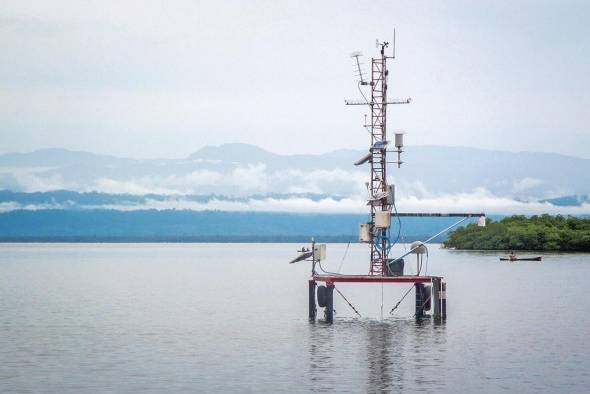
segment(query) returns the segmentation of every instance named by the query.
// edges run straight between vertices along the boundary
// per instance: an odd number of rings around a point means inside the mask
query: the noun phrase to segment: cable
[[[425,245],[426,254],[426,258],[425,271],[425,275],[427,275],[428,268],[429,254],[428,248],[425,244],[424,247]]]
[[[432,236],[426,240],[421,243],[423,245],[429,242],[440,235],[470,218],[471,217],[466,217],[461,220],[442,230],[438,233]],[[410,254],[421,245],[417,245],[416,247],[412,248],[407,252],[400,256],[398,259],[403,258]]]
[[[375,241],[374,243],[376,248],[385,254],[388,254],[391,249],[392,245],[390,241],[389,231],[389,227],[383,236],[379,234],[380,233],[374,234]],[[384,247],[381,245],[383,240],[384,242],[385,240],[385,245]]]
[[[395,204],[395,200],[392,200],[392,205],[398,221],[398,230],[396,238],[394,242],[390,243],[390,245],[387,251],[387,254],[399,240],[401,233],[401,229],[402,225],[400,217],[399,217],[397,209]],[[390,269],[388,264],[387,269],[388,273],[391,275]],[[405,250],[405,246],[404,244],[404,248]],[[388,235],[389,238],[389,233]],[[388,231],[389,232],[389,228]]]
[[[381,306],[380,310],[381,316],[381,320],[383,320],[383,315],[384,297],[384,285],[382,281],[381,283]]]
[[[417,271],[416,275],[419,276],[422,270],[423,264],[423,259],[422,254],[418,253],[416,253],[417,263]]]
[[[392,314],[398,307],[401,303],[414,287],[414,285],[412,285],[406,292],[393,308],[391,310],[389,313]]]
[[[396,239],[393,243],[394,246],[398,241],[400,237],[401,233],[402,222],[398,214],[398,212],[395,204],[395,200],[393,199],[392,203],[394,210],[395,213],[398,220],[398,225],[399,225],[398,229],[398,233]]]
[[[355,230],[353,229],[351,232],[351,237],[350,237],[348,242],[343,256],[338,269],[337,272],[340,273],[344,262],[346,257],[352,240],[354,235]]]
[[[342,266],[347,255],[351,241],[349,239],[349,241],[346,247],[344,254],[342,258],[339,266],[337,272],[340,273],[341,271]]]
[[[334,287],[334,291],[335,289],[339,295],[344,299],[357,315],[362,318],[361,314],[357,311],[357,310],[348,300],[339,290],[338,288]]]
[[[322,267],[321,262],[319,259],[317,263],[322,272],[327,273],[325,274],[336,275],[342,275],[339,273],[327,271]]]

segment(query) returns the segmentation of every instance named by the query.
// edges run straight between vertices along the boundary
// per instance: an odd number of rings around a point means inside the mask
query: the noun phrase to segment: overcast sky
[[[359,49],[366,55],[376,55],[375,38],[391,39],[396,26],[398,59],[390,66],[390,96],[413,98],[413,103],[390,110],[389,127],[406,130],[408,144],[461,145],[494,149],[556,152],[590,158],[590,1],[398,1],[372,2],[220,1],[3,1],[0,10],[0,151],[28,151],[49,146],[135,157],[183,157],[205,145],[245,141],[279,153],[319,153],[341,148],[364,148],[367,143],[361,107],[344,107],[343,99],[358,97],[350,53]]]

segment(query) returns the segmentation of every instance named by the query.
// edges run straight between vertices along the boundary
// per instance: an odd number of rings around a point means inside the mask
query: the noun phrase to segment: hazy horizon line
[[[255,144],[244,142],[225,142],[227,143],[202,145],[194,150],[186,156],[168,157],[164,156],[136,157],[128,155],[118,155],[104,152],[53,146],[54,147],[43,147],[25,151],[0,151],[0,156],[15,154],[26,155],[46,151],[63,151],[71,153],[79,153],[90,154],[98,156],[107,156],[115,158],[119,158],[139,160],[172,160],[185,159],[198,152],[206,148],[219,148],[229,145],[241,145],[256,148],[267,153],[273,154],[277,156],[298,156],[302,155],[309,156],[321,156],[337,152],[348,151],[362,151],[366,149],[360,148],[342,148],[330,150],[320,153],[295,152],[286,154],[277,152]],[[499,149],[486,148],[463,145],[416,144],[408,144],[404,147],[433,147],[459,149],[466,149],[490,152],[501,152],[519,154],[517,153],[530,154],[546,154],[585,160],[590,160],[590,157],[584,157],[571,154],[538,150],[521,150]]]

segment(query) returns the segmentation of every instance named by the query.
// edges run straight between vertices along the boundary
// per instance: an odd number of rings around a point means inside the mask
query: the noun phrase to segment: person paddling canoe
[[[517,260],[518,257],[516,255],[514,251],[510,251],[509,256],[510,261],[514,261]]]

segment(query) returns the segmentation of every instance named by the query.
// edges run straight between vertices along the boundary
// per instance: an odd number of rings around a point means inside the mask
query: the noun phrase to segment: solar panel
[[[372,148],[375,149],[385,149],[389,142],[390,141],[378,141],[374,143]]]
[[[369,153],[368,154],[364,156],[353,164],[356,166],[361,165],[367,162],[371,159],[372,155],[373,154]]]
[[[314,252],[310,251],[309,252],[305,252],[300,255],[294,259],[289,262],[289,264],[292,264],[306,259],[312,256]]]

